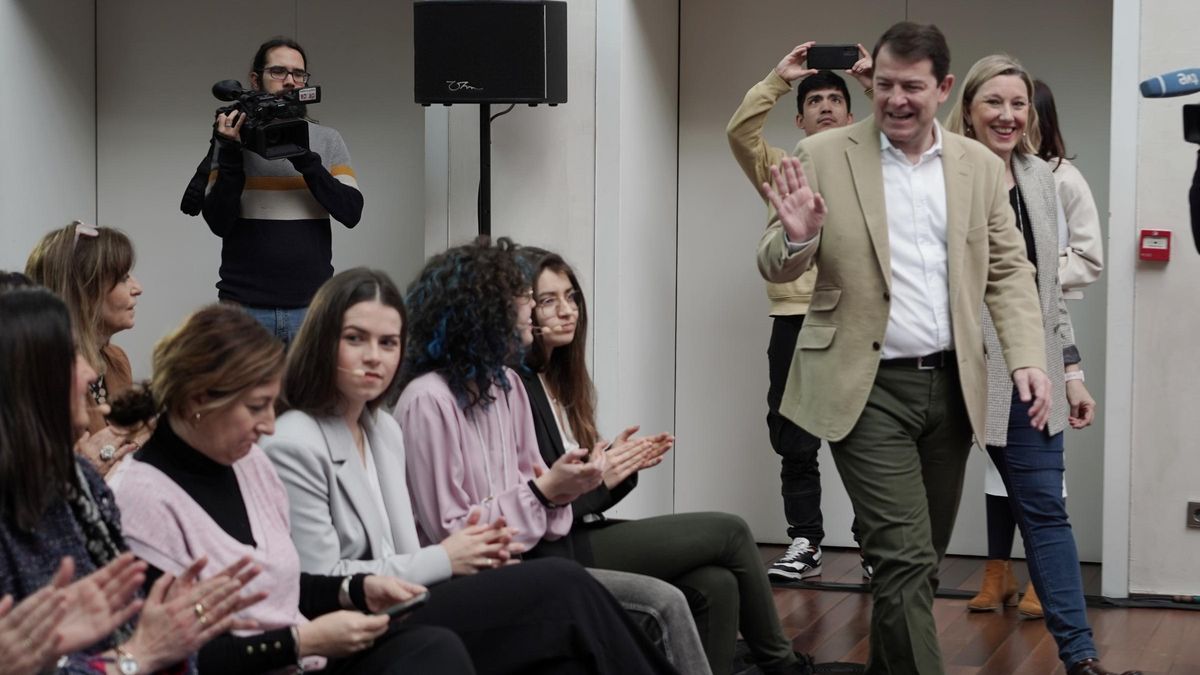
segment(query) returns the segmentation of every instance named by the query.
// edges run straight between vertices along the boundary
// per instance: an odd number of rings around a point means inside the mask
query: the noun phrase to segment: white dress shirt
[[[891,297],[887,328],[881,354],[882,359],[917,357],[953,349],[948,290],[946,192],[942,156],[942,129],[934,122],[935,143],[914,164],[881,133],[881,156],[890,253]]]
[[[391,556],[397,551],[392,538],[392,532],[379,475],[375,463],[371,446],[364,432],[363,442],[364,456],[364,466],[372,499],[377,507],[382,523],[383,538],[376,548],[376,543],[372,541],[372,550],[377,554],[373,557],[383,559]]]

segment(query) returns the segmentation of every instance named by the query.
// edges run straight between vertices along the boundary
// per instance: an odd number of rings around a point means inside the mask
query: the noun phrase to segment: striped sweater
[[[222,258],[217,286],[219,299],[262,308],[297,308],[307,306],[320,285],[333,275],[330,216],[352,229],[361,217],[363,201],[344,141],[336,130],[309,122],[310,151],[302,156],[272,161],[232,144],[218,142],[202,213],[212,232],[222,238]]]

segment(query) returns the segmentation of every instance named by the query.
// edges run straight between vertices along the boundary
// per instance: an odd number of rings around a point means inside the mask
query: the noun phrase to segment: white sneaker
[[[821,551],[819,546],[813,546],[807,538],[799,537],[794,540],[785,553],[770,566],[767,572],[769,577],[790,580],[799,580],[821,574]]]

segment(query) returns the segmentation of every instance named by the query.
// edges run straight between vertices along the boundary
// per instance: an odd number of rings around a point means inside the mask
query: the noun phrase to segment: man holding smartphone
[[[795,581],[821,574],[821,544],[824,534],[821,507],[821,486],[818,459],[820,440],[778,413],[798,336],[808,309],[816,274],[815,266],[793,282],[766,284],[771,304],[772,332],[768,349],[769,379],[767,420],[772,447],[781,458],[781,490],[791,543],[786,552],[767,569],[772,580]],[[793,48],[763,80],[750,89],[726,128],[732,152],[755,189],[770,179],[770,168],[788,154],[782,149],[767,145],[763,132],[766,117],[777,101],[791,91],[792,85],[798,82],[796,126],[809,137],[824,130],[846,126],[853,122],[848,88],[842,77],[829,70],[818,70],[808,67],[809,51],[816,43],[807,41]],[[862,84],[867,95],[871,96],[872,59],[861,45],[857,45],[858,60],[848,65],[850,74]],[[863,562],[864,576],[870,577],[870,568]]]

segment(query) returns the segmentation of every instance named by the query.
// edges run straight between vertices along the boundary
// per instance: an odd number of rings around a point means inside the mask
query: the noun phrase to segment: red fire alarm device
[[[1158,261],[1165,262],[1170,260],[1171,230],[1144,229],[1139,232],[1139,259],[1145,261]]]

